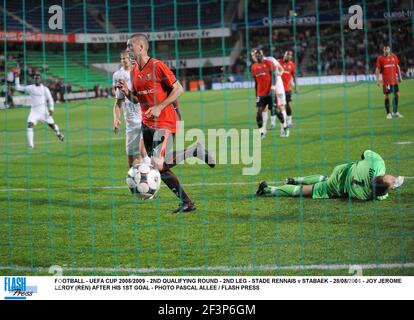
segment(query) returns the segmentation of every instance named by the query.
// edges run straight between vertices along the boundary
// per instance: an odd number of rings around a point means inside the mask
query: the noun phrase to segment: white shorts
[[[38,110],[32,109],[30,113],[27,121],[32,123],[36,126],[39,121],[41,122],[49,124],[54,124],[54,120],[52,116],[50,115],[48,110]]]
[[[286,105],[286,97],[284,87],[282,80],[280,76],[278,76],[277,79],[275,89],[275,93],[277,100],[277,106],[284,105]]]
[[[126,131],[126,154],[129,156],[135,156],[138,154],[139,150],[140,140],[142,135],[142,131],[141,127],[136,127],[138,128],[128,129]]]

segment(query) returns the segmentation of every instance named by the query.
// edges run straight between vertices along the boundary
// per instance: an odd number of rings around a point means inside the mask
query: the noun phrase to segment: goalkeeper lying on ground
[[[373,151],[367,150],[361,156],[362,160],[340,165],[335,167],[330,177],[315,175],[305,177],[289,178],[285,180],[285,185],[273,187],[267,185],[266,181],[261,181],[257,190],[256,195],[261,196],[271,195],[275,196],[294,197],[301,196],[316,199],[343,198],[349,198],[361,200],[383,200],[387,198],[389,190],[398,188],[404,183],[404,177],[398,176],[386,175],[385,163],[381,156]]]

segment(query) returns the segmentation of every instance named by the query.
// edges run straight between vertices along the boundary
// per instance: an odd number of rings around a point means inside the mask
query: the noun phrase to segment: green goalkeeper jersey
[[[385,174],[386,170],[384,161],[380,155],[370,150],[366,150],[361,157],[363,159],[352,164],[352,165],[348,172],[345,183],[345,192],[352,198],[363,200],[369,200],[373,198],[371,186],[372,181],[375,177],[380,176]],[[377,200],[382,200],[387,198],[388,194],[380,197],[376,197]]]

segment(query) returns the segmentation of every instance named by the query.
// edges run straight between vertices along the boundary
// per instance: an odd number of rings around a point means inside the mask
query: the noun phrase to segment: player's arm
[[[18,91],[24,92],[28,93],[26,89],[27,87],[25,85],[21,85],[20,83],[20,79],[18,74],[16,74],[15,81],[15,89]]]
[[[277,61],[274,63],[270,61],[269,61],[271,68],[270,67],[271,73],[271,82],[272,80],[271,87],[271,93],[273,96],[275,89],[276,91],[277,75],[277,71],[278,73],[281,69],[282,71],[282,73],[279,74],[282,74],[283,72],[284,70],[281,66]]]
[[[257,97],[258,96],[257,93],[257,81],[255,77],[255,96]]]
[[[49,114],[52,115],[54,111],[54,101],[50,91],[48,87],[45,86],[45,92],[46,98],[48,105]]]
[[[281,75],[284,73],[284,69],[279,63],[277,67],[278,71],[278,74]]]
[[[297,93],[298,91],[298,87],[296,75],[296,70],[294,69],[292,73],[292,76],[294,84],[294,92]]]
[[[128,98],[128,100],[134,103],[135,104],[139,103],[139,101],[136,95],[133,91],[128,88],[128,84],[124,80],[120,80],[117,85],[117,87],[124,96]]]
[[[251,75],[254,79],[255,83],[255,95],[257,98],[257,81],[254,68],[253,66],[255,65],[252,65],[251,68]],[[253,53],[253,50],[252,51]],[[252,55],[253,57],[253,54]]]
[[[116,99],[114,104],[113,111],[113,130],[115,134],[118,134],[120,130],[121,120],[121,113],[122,105],[125,99]]]
[[[376,80],[377,86],[380,86],[381,85],[380,74],[380,70],[377,66],[376,68]]]
[[[376,69],[376,80],[377,86],[380,86],[381,85],[380,74],[380,70],[381,66],[380,57],[377,58]]]
[[[158,117],[164,108],[176,101],[179,97],[183,94],[184,90],[182,86],[179,82],[180,81],[175,81],[177,82],[173,83],[172,88],[169,94],[166,99],[162,102],[149,108],[146,112],[146,116],[151,116]]]
[[[399,81],[402,82],[403,80],[401,72],[401,69],[399,64],[396,65],[398,75],[399,77]]]

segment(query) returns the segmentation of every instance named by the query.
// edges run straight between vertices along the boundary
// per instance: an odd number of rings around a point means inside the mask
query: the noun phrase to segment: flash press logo
[[[5,296],[5,300],[26,300],[27,297],[33,296],[33,293],[37,293],[37,286],[30,286],[32,287],[27,286],[27,281],[26,277],[4,277],[4,290],[7,295]]]

